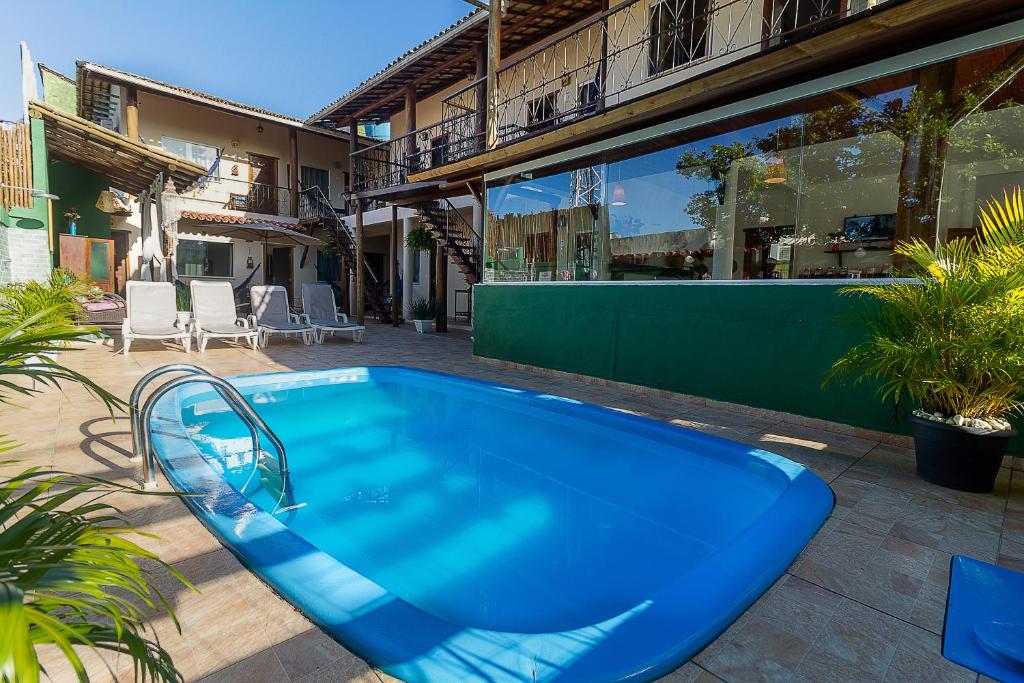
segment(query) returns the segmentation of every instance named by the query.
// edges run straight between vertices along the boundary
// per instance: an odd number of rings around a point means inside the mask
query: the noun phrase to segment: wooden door
[[[114,291],[115,284],[114,273],[115,262],[114,249],[114,240],[109,240],[60,234],[60,265],[94,284],[106,292]]]
[[[278,162],[276,158],[253,153],[248,153],[250,188],[247,203],[249,211],[274,215],[278,215],[277,196],[277,166]]]
[[[288,293],[289,301],[292,301],[293,284],[292,279],[292,247],[283,246],[267,245],[266,250],[265,262],[267,265],[266,284],[283,286]]]
[[[131,232],[122,230],[113,230],[112,235],[114,246],[114,292],[123,297],[126,295],[126,283],[130,277],[130,268],[128,258],[131,242]]]

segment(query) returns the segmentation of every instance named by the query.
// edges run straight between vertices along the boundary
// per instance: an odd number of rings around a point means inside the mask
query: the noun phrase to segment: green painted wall
[[[69,223],[63,214],[74,207],[81,216],[76,223],[78,235],[110,239],[111,216],[95,207],[101,191],[108,189],[111,183],[108,179],[75,165],[57,160],[50,164],[49,168],[51,188],[61,199],[54,202],[54,219],[59,233],[69,233]]]
[[[73,115],[77,114],[77,90],[76,85],[46,70],[41,70],[44,98],[44,102],[62,111]]]
[[[111,238],[111,219],[110,215],[97,209],[95,205],[101,191],[108,189],[110,185],[109,179],[75,165],[57,159],[49,165],[50,181],[53,192],[62,199],[54,202],[54,213],[55,233],[66,234],[70,232],[69,220],[64,216],[73,206],[81,217],[76,221],[77,235],[107,239]],[[59,238],[54,237],[55,263],[60,263],[60,251]]]
[[[615,284],[481,285],[474,290],[474,352],[479,355],[793,413],[887,431],[906,432],[892,408],[880,405],[873,395],[873,386],[835,385],[823,391],[819,385],[825,372],[843,351],[864,338],[862,332],[848,317],[858,303],[837,295],[838,286],[822,284],[725,284],[712,283],[624,285]]]
[[[25,229],[48,229],[49,225],[47,200],[35,198],[31,208],[23,208],[13,207],[7,212],[0,205],[0,225]],[[30,122],[30,129],[32,149],[33,179],[33,188],[45,192],[50,191],[48,182],[47,153],[44,124],[42,120],[33,118]]]

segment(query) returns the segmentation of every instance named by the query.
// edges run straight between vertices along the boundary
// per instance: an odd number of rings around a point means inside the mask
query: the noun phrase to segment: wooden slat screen
[[[30,135],[29,126],[24,123],[0,126],[0,204],[7,208],[15,207],[30,208],[33,203],[30,189],[15,189],[7,186],[14,186],[20,188],[29,188],[33,187]]]

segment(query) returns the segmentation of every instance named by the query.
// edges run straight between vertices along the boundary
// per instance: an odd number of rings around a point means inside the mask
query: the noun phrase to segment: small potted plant
[[[418,298],[412,305],[412,316],[417,333],[433,332],[434,330],[436,309],[433,303],[424,298]]]
[[[824,383],[838,376],[871,377],[878,382],[881,399],[914,406],[911,419],[918,475],[927,481],[957,490],[991,492],[1013,431],[1006,417],[1024,409],[1024,205],[1019,187],[1001,202],[993,200],[981,214],[981,228],[976,238],[956,238],[932,247],[918,238],[899,243],[893,250],[916,268],[916,280],[851,286],[843,293],[866,296],[869,304],[862,313],[870,337],[837,360]]]

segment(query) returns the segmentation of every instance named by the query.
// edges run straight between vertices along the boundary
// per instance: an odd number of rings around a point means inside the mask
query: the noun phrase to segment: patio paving
[[[127,358],[102,345],[64,354],[65,361],[124,398],[147,370],[169,362],[196,362],[221,375],[365,365],[407,365],[504,382],[626,410],[762,447],[807,465],[831,484],[838,500],[834,514],[786,574],[730,628],[690,662],[662,680],[678,683],[698,681],[975,681],[978,676],[943,659],[939,650],[950,557],[958,552],[1024,570],[1024,471],[1003,467],[994,495],[966,494],[932,486],[915,478],[911,450],[761,412],[749,413],[679,398],[663,398],[473,359],[468,335],[416,335],[410,326],[397,329],[371,323],[363,344],[332,340],[320,348],[283,341],[257,352],[213,341],[205,354],[189,354],[157,342],[136,342]],[[190,592],[163,575],[159,581],[182,623],[180,636],[166,617],[153,620],[154,629],[188,681],[268,683],[330,681],[380,682],[390,680],[324,634],[247,570],[175,498],[117,495],[116,501],[134,525],[160,538],[143,541],[194,583],[200,592]],[[126,418],[112,419],[83,390],[73,387],[0,410],[0,431],[24,444],[13,454],[24,462],[135,484],[141,479],[140,469],[127,461],[131,438]],[[86,658],[94,681],[133,679],[126,660]],[[75,680],[58,659],[49,666],[54,682]]]

